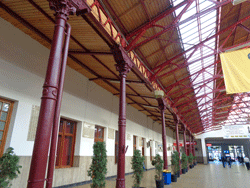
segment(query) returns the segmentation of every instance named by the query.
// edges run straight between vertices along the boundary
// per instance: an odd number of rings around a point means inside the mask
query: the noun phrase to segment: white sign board
[[[246,138],[250,138],[250,125],[231,125],[227,126],[223,126],[224,138],[225,139],[237,139]]]

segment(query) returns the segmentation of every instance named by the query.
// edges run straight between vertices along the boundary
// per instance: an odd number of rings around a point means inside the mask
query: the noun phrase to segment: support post
[[[184,124],[184,131],[183,135],[184,139],[184,145],[185,153],[187,156],[187,151],[186,138],[186,126]]]
[[[192,147],[193,152],[193,156],[195,156],[195,148],[194,141],[194,137],[192,135],[192,139],[193,149]]]
[[[179,118],[177,118],[176,125],[176,139],[177,151],[179,154],[179,159],[180,159],[180,154],[179,139],[179,129],[178,131]],[[181,168],[181,164],[180,160],[179,161],[180,173],[181,175],[182,173]]]
[[[164,99],[162,98],[157,98],[158,103],[159,107],[160,111],[161,109],[162,125],[162,134],[163,150],[163,155],[164,167],[162,168],[167,169],[168,169],[167,154],[167,150],[166,135],[165,121],[165,117],[166,103]]]
[[[69,6],[62,6],[61,10],[57,12],[56,17],[56,21],[53,39],[47,70],[45,81],[43,88],[43,92],[41,100],[41,105],[36,135],[33,152],[30,169],[28,184],[28,188],[42,188],[44,185],[46,169],[47,165],[48,153],[51,135],[52,127],[54,120],[55,109],[57,100],[58,89],[59,81],[61,66],[61,57],[63,45],[64,37],[64,33],[65,27],[67,20],[67,15],[63,12],[68,12]]]
[[[58,99],[56,105],[56,109],[55,113],[54,122],[52,130],[51,144],[50,149],[49,162],[48,166],[47,177],[46,188],[52,188],[53,178],[55,164],[56,156],[57,145],[58,135],[59,124],[60,116],[61,101],[62,99],[63,89],[65,74],[67,62],[68,52],[70,37],[71,30],[71,26],[68,24],[67,23],[67,28],[65,44],[63,52],[63,58],[61,71],[59,88],[58,91]]]
[[[120,91],[119,112],[118,131],[119,133],[118,158],[117,173],[116,188],[125,188],[125,155],[126,149],[125,151],[126,145],[125,146],[126,134],[126,77],[129,72],[134,65],[123,48],[118,46],[114,46],[114,48],[112,49],[114,57],[116,61],[116,68],[118,72],[119,70],[120,76]]]
[[[51,47],[45,80],[43,87],[40,110],[37,128],[30,168],[28,183],[27,188],[44,188],[45,177],[47,165],[49,145],[50,144],[52,128],[54,122],[56,107],[56,103],[60,102],[58,96],[59,89],[60,75],[64,75],[66,72],[61,72],[62,56],[64,43],[66,24],[68,19],[68,15],[74,14],[76,12],[79,14],[89,11],[90,9],[85,2],[78,0],[48,0],[51,9],[52,9],[56,12],[55,17],[55,25],[53,39]]]
[[[189,156],[192,152],[192,148],[191,143],[192,143],[191,140],[191,132],[189,130]]]

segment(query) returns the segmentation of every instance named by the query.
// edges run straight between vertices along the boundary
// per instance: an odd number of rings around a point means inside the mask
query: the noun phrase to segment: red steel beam
[[[172,7],[166,10],[152,19],[151,18],[151,22],[148,22],[136,29],[130,33],[126,35],[126,39],[129,40],[134,36],[138,35],[139,34],[144,30],[146,30],[155,26],[153,25],[160,20],[171,14],[176,10],[184,5],[188,3],[188,1],[183,1],[183,2],[174,7]]]
[[[194,49],[199,46],[210,40],[215,37],[235,27],[239,24],[240,24],[245,21],[249,19],[250,17],[250,15],[246,16],[246,17],[242,19],[222,30],[210,37],[204,40],[198,44],[193,46],[194,47],[192,47],[181,53],[170,59],[170,60],[165,62],[160,65],[153,68],[152,71],[154,71],[158,69],[162,69],[161,70],[169,63],[169,61],[172,61],[182,56],[193,49]]]
[[[216,64],[220,62],[221,61],[218,61],[214,63],[210,65],[209,65],[206,67],[194,73],[193,74],[186,77],[182,79],[167,87],[164,89],[168,91],[168,93],[175,87],[181,83],[185,81],[193,76],[197,74],[198,75],[204,70],[205,70],[211,66]]]
[[[181,17],[189,7],[192,3],[195,0],[190,0],[181,12],[177,17],[175,17],[174,21],[170,24],[171,25],[167,27],[163,27],[165,28],[161,31],[152,36],[145,40],[135,45],[134,45],[129,49],[126,48],[126,50],[133,50],[138,47],[144,44],[145,44],[150,41],[154,39],[155,39],[161,35],[174,28],[176,28],[176,24],[180,19]]]

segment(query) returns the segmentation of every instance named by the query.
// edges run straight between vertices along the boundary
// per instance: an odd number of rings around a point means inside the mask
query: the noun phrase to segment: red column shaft
[[[116,188],[125,188],[125,145],[126,127],[126,73],[120,73],[120,79],[121,77],[120,86],[120,96],[119,115],[119,120],[118,124],[119,138],[118,157],[118,161],[117,174]]]
[[[183,133],[184,141],[184,145],[185,153],[187,156],[187,151],[186,138],[186,126],[184,129],[184,135]]]
[[[67,36],[65,41],[63,57],[61,72],[60,78],[60,82],[58,92],[58,98],[57,102],[56,107],[54,122],[52,132],[51,145],[50,149],[49,162],[48,166],[47,179],[46,188],[52,188],[53,179],[53,175],[54,171],[55,163],[56,158],[55,157],[57,148],[58,134],[59,125],[60,115],[60,111],[62,98],[64,81],[66,68],[67,63],[68,51],[70,38],[71,28],[71,27],[68,23],[67,25],[67,33],[66,31]]]
[[[43,188],[44,186],[45,176],[47,164],[49,145],[51,136],[52,126],[53,124],[58,90],[59,80],[61,68],[61,57],[63,46],[65,25],[67,20],[66,16],[62,14],[57,14],[56,18],[56,22],[51,50],[48,63],[47,71],[44,84],[38,123],[35,140],[33,152],[30,169],[28,184],[27,188]]]
[[[166,135],[165,120],[165,114],[164,116],[165,109],[161,109],[162,123],[162,134],[163,150],[163,155],[164,165],[164,169],[168,169],[167,154],[167,150]]]
[[[192,152],[192,149],[191,142],[192,144],[191,139],[191,133],[189,133],[189,156]]]
[[[179,154],[179,159],[180,157],[180,153],[179,140],[179,134],[178,125],[179,121],[177,121],[176,126],[176,139],[177,151]],[[181,175],[181,164],[179,160],[180,172]]]
[[[193,156],[195,156],[195,150],[194,141],[194,137],[192,137],[192,141],[193,149]]]

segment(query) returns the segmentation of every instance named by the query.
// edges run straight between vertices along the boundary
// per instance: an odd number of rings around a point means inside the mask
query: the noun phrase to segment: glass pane
[[[66,124],[66,128],[65,132],[68,133],[72,133],[73,135],[74,127],[74,123],[72,122],[67,122]]]
[[[57,153],[56,154],[56,166],[59,166],[59,156],[61,145],[62,144],[61,141],[62,140],[60,134],[58,137]]]
[[[0,110],[2,107],[2,102],[0,102]]]
[[[0,130],[4,130],[5,126],[5,122],[1,122],[0,120]]]
[[[2,140],[3,132],[1,130],[0,135],[0,140]]]
[[[63,120],[61,120],[60,123],[59,128],[59,132],[63,132]]]
[[[4,103],[3,106],[2,110],[6,112],[8,112],[10,104],[6,103]]]
[[[6,112],[2,112],[1,114],[1,118],[0,119],[6,121],[7,117],[7,113]]]
[[[98,131],[98,138],[103,138],[103,133],[104,129],[103,128],[99,128]]]
[[[95,129],[95,138],[98,138],[98,131],[97,133],[98,128],[96,126]]]
[[[71,160],[72,146],[72,137],[68,136],[66,136],[64,142],[62,157],[62,165],[70,165]]]

